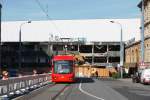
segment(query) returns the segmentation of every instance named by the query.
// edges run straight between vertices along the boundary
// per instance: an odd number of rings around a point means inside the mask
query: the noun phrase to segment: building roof
[[[134,46],[135,45],[137,45],[141,43],[141,40],[137,40],[139,41],[135,41],[130,44],[127,45],[127,43],[125,47],[127,49]],[[150,39],[150,36],[147,37],[146,36],[144,40],[146,40]]]
[[[138,40],[140,41],[136,41],[130,44],[131,45],[127,45],[126,44],[125,49],[127,49],[134,46],[135,45],[141,44],[139,43],[142,41]]]
[[[108,42],[106,41],[113,42],[120,41],[120,26],[114,23],[110,23],[111,20],[118,22],[122,25],[123,31],[123,40],[126,41],[130,39],[135,37],[135,40],[139,40],[140,38],[140,19],[138,18],[134,18],[136,19],[95,19],[75,20],[60,20],[40,21],[33,21],[32,23],[24,24],[21,29],[22,37],[22,41],[27,42],[45,42],[50,40],[52,41],[57,40],[58,36],[60,38],[86,38],[87,41],[99,41]],[[2,22],[2,41],[5,42],[15,42],[19,41],[19,35],[20,25],[26,21],[5,21],[7,22]]]

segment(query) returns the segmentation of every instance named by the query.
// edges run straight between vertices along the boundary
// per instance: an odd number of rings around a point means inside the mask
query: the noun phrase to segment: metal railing
[[[30,91],[28,90],[35,88],[40,87],[48,83],[49,81],[50,83],[51,78],[49,74],[39,74],[35,75],[31,75],[19,77],[11,78],[7,80],[0,80],[0,97],[8,97],[12,95],[17,94],[17,92],[25,92],[26,90]]]

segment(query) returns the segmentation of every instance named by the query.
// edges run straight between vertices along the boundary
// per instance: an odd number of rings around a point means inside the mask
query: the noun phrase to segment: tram
[[[52,62],[52,72],[51,77],[52,75],[52,82],[75,82],[75,61],[74,56],[66,55],[57,55],[53,57]]]

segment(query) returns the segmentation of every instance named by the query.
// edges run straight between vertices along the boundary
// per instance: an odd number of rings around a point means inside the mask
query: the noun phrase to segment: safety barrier
[[[35,88],[40,87],[43,85],[48,84],[46,83],[50,82],[51,78],[49,74],[39,74],[35,75],[31,75],[19,77],[11,78],[7,80],[0,80],[0,97],[8,97],[15,94],[20,93],[24,93],[22,92],[29,91],[31,89]]]

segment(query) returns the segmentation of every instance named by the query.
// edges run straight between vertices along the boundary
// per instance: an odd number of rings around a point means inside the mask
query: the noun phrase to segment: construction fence
[[[100,68],[96,66],[84,65],[80,65],[82,66],[76,66],[75,68],[75,72],[77,77],[110,77],[112,73],[117,73],[116,69],[114,68]]]

